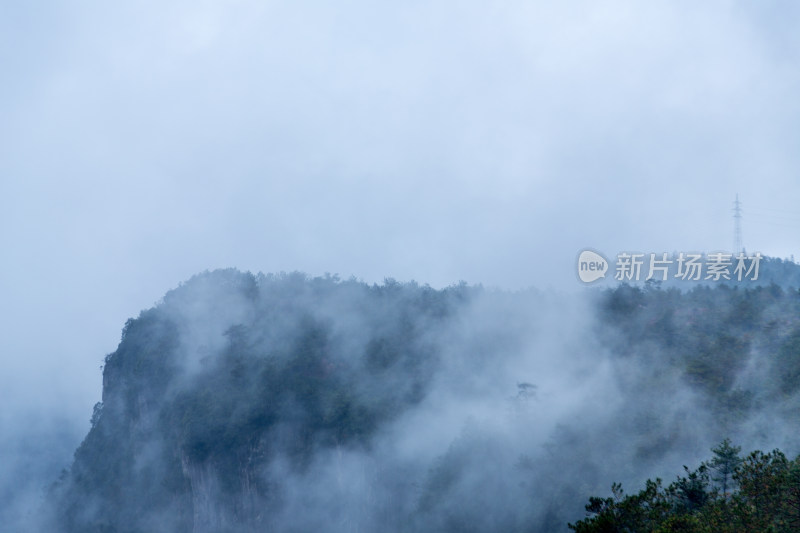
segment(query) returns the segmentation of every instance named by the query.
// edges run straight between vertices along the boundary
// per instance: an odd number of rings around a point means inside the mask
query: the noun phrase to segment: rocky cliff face
[[[107,357],[103,375],[103,402],[96,406],[93,427],[77,452],[70,476],[60,486],[61,517],[68,531],[167,531],[178,532],[263,531],[269,524],[270,511],[287,497],[280,478],[269,471],[277,464],[293,473],[302,473],[320,450],[366,447],[375,429],[423,398],[429,368],[435,361],[433,344],[425,338],[425,330],[445,317],[460,296],[416,287],[412,292],[395,287],[376,288],[329,279],[308,282],[302,275],[259,279],[234,271],[222,271],[199,276],[167,295],[162,303],[126,324],[119,348]]]

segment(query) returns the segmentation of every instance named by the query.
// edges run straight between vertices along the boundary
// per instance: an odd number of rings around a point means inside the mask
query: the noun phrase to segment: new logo
[[[579,254],[578,261],[578,276],[581,281],[585,283],[590,283],[605,277],[608,267],[608,262],[603,256],[598,253],[591,250],[584,250]]]

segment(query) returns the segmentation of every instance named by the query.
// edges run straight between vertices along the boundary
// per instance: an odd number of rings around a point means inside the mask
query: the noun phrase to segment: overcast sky
[[[100,399],[102,357],[115,349],[123,323],[196,272],[222,267],[268,272],[300,270],[316,276],[328,272],[376,283],[386,277],[444,286],[461,280],[493,286],[575,289],[574,260],[579,249],[661,251],[730,249],[733,241],[732,202],[738,192],[744,208],[744,243],[747,249],[785,258],[800,248],[800,97],[800,13],[794,2],[643,2],[318,2],[159,0],[132,2],[0,2],[0,292],[0,396],[7,413],[25,404],[88,423],[92,404]]]

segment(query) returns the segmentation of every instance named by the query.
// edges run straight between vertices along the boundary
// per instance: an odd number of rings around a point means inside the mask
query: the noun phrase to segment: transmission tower
[[[734,204],[733,214],[734,220],[734,254],[737,255],[743,252],[742,243],[741,221],[742,217],[741,206],[737,192]]]

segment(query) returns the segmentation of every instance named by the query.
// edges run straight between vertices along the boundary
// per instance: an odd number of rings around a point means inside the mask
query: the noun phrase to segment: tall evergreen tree
[[[721,444],[711,450],[714,456],[707,466],[715,473],[712,476],[712,480],[719,484],[723,497],[727,498],[730,491],[734,489],[734,479],[733,475],[737,468],[741,465],[743,460],[740,456],[741,447],[732,445],[730,439],[726,438]]]

